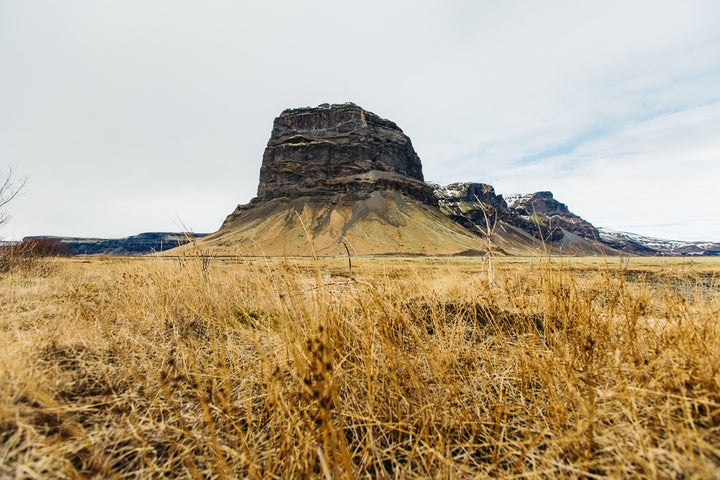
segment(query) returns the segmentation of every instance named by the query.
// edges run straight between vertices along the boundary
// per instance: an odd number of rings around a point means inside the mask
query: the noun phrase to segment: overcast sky
[[[396,123],[409,135],[422,161],[426,180],[439,182],[468,181],[491,183],[500,194],[550,190],[573,211],[598,226],[672,239],[720,240],[720,7],[718,0],[524,1],[509,0],[333,1],[32,0],[0,0],[0,170],[11,166],[29,179],[25,192],[8,207],[13,217],[2,234],[11,238],[43,234],[77,236],[120,237],[147,231],[215,231],[235,206],[255,196],[262,156],[275,117],[285,108],[351,101]]]

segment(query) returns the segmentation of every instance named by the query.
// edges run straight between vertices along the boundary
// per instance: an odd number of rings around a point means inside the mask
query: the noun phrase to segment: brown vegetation
[[[720,305],[718,263],[688,263],[682,259],[602,264],[603,260],[495,259],[490,279],[480,259],[354,259],[350,278],[346,260],[214,259],[202,256],[180,259],[47,259],[56,266],[45,278],[17,269],[0,277],[0,478],[150,478],[167,476],[189,478],[343,478],[474,477],[535,478],[719,478],[720,472]]]
[[[42,238],[35,238],[31,239],[26,239],[20,242],[16,242],[0,245],[0,273],[5,273],[15,269],[27,271],[37,266],[41,271],[51,267],[52,264],[45,262],[39,262],[39,260],[49,257],[65,257],[70,256],[74,253],[68,246],[57,240]]]

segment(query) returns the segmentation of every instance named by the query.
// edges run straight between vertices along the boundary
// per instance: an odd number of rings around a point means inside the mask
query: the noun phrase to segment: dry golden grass
[[[645,260],[495,259],[491,278],[483,259],[355,259],[351,277],[345,260],[217,259],[199,257],[183,259],[72,259],[55,261],[51,268],[10,272],[0,276],[0,478],[303,478],[720,478],[720,263],[703,260]]]

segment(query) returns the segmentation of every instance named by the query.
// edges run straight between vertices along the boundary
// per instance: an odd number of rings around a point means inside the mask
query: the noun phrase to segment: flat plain
[[[216,257],[199,252],[179,258],[80,257],[38,261],[0,276],[0,477],[7,478],[604,478],[720,478],[720,258],[405,257],[325,258],[321,259]]]

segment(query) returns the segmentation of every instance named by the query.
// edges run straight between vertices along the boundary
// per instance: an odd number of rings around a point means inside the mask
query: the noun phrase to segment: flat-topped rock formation
[[[275,119],[270,139],[264,153],[257,195],[258,200],[265,201],[275,198],[294,198],[309,196],[335,195],[339,193],[355,194],[360,198],[366,198],[373,191],[380,189],[395,190],[429,204],[435,204],[432,190],[424,182],[421,162],[409,139],[397,125],[351,103],[337,105],[324,105],[314,108],[287,109]]]
[[[343,252],[345,244],[355,254],[401,254],[444,255],[484,252],[486,242],[439,211],[433,189],[424,182],[421,162],[407,135],[394,123],[351,103],[284,110],[276,119],[263,157],[257,196],[245,205],[240,205],[227,218],[219,231],[200,241],[205,246],[252,254],[279,255],[336,255]]]
[[[351,103],[287,109],[276,118],[262,159],[257,194],[248,204],[240,205],[227,217],[219,231],[198,241],[200,246],[235,254],[298,256],[342,254],[346,247],[354,254],[425,255],[494,254],[535,254],[546,251],[571,254],[611,254],[619,252],[600,242],[597,229],[571,211],[548,192],[502,198],[490,185],[470,182],[439,186],[425,183],[420,159],[407,135],[394,123]]]

